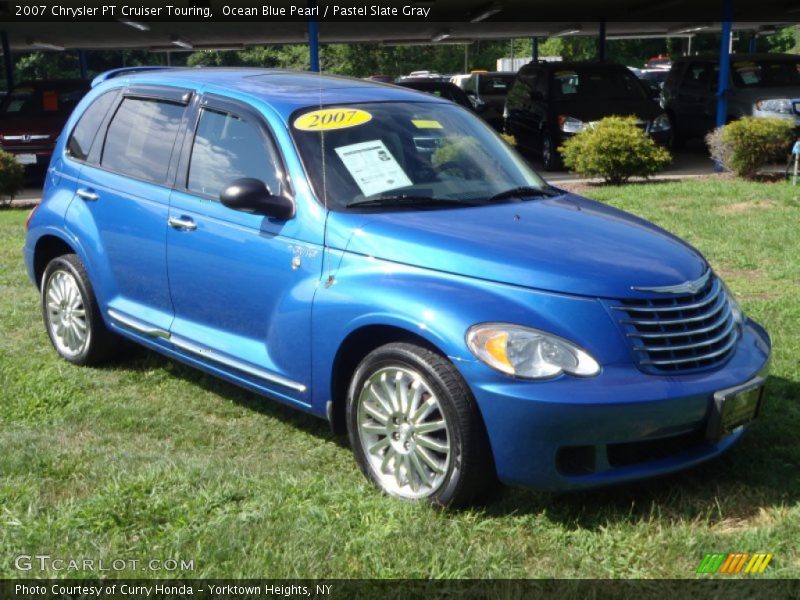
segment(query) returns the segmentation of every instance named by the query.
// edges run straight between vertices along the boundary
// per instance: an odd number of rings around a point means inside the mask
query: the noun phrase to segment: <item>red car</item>
[[[18,161],[26,166],[30,171],[47,169],[56,140],[73,109],[90,88],[90,82],[82,79],[73,80],[50,80],[22,82],[3,98],[0,104],[0,148],[15,155]]]

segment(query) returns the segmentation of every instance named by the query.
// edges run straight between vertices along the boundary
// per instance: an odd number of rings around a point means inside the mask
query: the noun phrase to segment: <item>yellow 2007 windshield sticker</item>
[[[360,109],[344,108],[330,108],[313,111],[300,116],[294,122],[294,127],[299,130],[306,131],[323,131],[347,128],[361,125],[368,122],[372,119],[372,115],[368,112]]]

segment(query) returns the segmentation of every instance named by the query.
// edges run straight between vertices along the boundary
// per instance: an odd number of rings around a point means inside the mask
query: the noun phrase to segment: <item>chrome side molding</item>
[[[233,358],[224,355],[214,350],[194,343],[188,340],[173,335],[170,340],[177,348],[211,361],[215,362],[223,366],[246,373],[260,379],[274,383],[301,393],[306,391],[306,386],[302,384]]]
[[[124,326],[137,332],[151,337],[169,339],[171,334],[167,331],[154,327],[136,319],[122,314],[113,309],[109,309],[107,313],[109,317],[119,324]]]

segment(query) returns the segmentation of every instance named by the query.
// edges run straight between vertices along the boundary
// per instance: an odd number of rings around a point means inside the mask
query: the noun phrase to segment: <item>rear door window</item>
[[[113,171],[155,183],[163,183],[166,177],[174,144],[185,108],[183,105],[163,100],[144,98],[127,97],[123,101],[109,124],[101,161],[102,166]]]

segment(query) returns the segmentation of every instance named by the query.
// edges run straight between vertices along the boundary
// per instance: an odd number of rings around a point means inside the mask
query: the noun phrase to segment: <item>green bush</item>
[[[4,208],[9,207],[13,198],[24,186],[24,166],[18,162],[14,156],[7,152],[0,150],[0,208]]]
[[[714,130],[705,137],[712,158],[729,170],[744,178],[753,179],[762,167],[776,161],[783,161],[790,150],[794,137],[794,124],[791,120],[776,118],[765,118],[745,117]]]
[[[636,117],[614,117],[607,117],[584,129],[568,140],[559,149],[566,167],[582,175],[602,177],[607,183],[617,184],[622,183],[634,176],[647,177],[660,171],[670,163],[671,157],[668,151],[653,142],[636,123]]]

